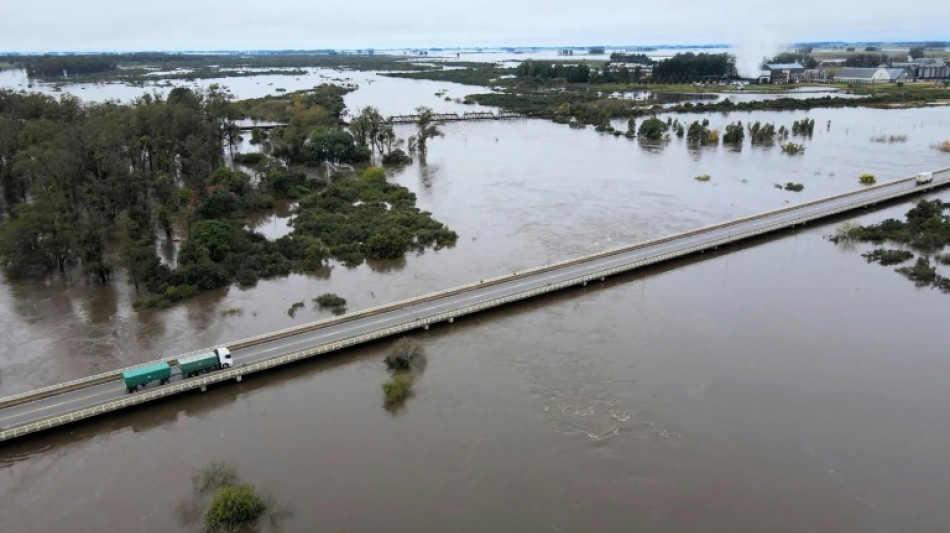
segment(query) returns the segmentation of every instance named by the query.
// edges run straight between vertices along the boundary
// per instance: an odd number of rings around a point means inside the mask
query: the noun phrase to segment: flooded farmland
[[[867,264],[858,252],[826,241],[840,220],[476,316],[412,335],[424,343],[430,359],[403,411],[385,411],[379,385],[386,379],[384,342],[6,445],[0,451],[0,531],[105,530],[119,521],[138,531],[197,530],[176,513],[176,505],[189,495],[193,470],[218,459],[233,462],[243,477],[290,506],[262,531],[484,531],[947,531],[950,467],[945,459],[947,389],[950,297],[912,284],[887,268]],[[354,310],[854,189],[859,174],[872,171],[881,181],[950,166],[950,157],[930,147],[950,136],[948,108],[897,110],[850,109],[676,116],[681,122],[707,117],[716,129],[734,120],[790,123],[812,117],[817,125],[803,155],[787,156],[776,147],[690,148],[680,139],[653,145],[537,120],[445,124],[445,137],[432,141],[428,158],[390,175],[418,195],[419,205],[460,234],[456,247],[350,268],[335,264],[322,273],[261,281],[255,289],[211,292],[164,311],[132,309],[133,290],[122,280],[100,289],[73,280],[7,281],[0,286],[0,327],[6,340],[0,354],[0,396],[330,316],[312,308],[287,316],[291,303],[330,291],[346,298]],[[428,105],[439,111],[457,111],[432,94],[442,88],[459,97],[476,88],[379,77],[346,97],[350,108],[373,104],[389,115]],[[248,223],[271,237],[288,229],[289,205]],[[901,216],[912,204],[904,202],[856,217],[861,223]],[[906,142],[871,142],[879,135],[907,135]],[[798,193],[775,188],[786,181],[805,185]]]

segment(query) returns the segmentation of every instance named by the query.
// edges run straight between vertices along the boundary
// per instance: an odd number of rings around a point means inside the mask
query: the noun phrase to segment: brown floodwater
[[[0,531],[101,531],[119,524],[137,531],[198,530],[178,515],[194,470],[218,459],[235,463],[242,477],[289,505],[290,511],[262,524],[262,531],[535,531],[947,531],[950,464],[945,458],[950,426],[946,419],[950,296],[913,285],[890,269],[865,263],[860,251],[828,243],[836,221],[730,250],[486,313],[412,335],[426,343],[429,362],[404,409],[392,413],[381,407],[386,341],[180,398],[7,444],[0,448]],[[417,193],[420,205],[461,235],[456,247],[350,268],[335,264],[320,273],[261,281],[255,289],[215,291],[164,311],[132,309],[133,291],[121,276],[108,287],[88,287],[74,278],[0,283],[0,396],[330,316],[310,307],[309,298],[335,291],[353,310],[852,189],[863,171],[885,180],[950,165],[950,157],[930,147],[949,135],[950,111],[938,108],[888,111],[847,109],[709,116],[714,127],[749,118],[786,124],[809,115],[818,124],[801,157],[759,147],[690,149],[680,140],[653,145],[537,121],[446,124],[445,137],[431,141],[428,161],[392,173],[392,178]],[[288,230],[289,204],[249,222],[272,238]],[[906,202],[858,217],[863,223],[903,214],[911,205]],[[904,143],[873,143],[870,136],[907,134]],[[774,188],[791,180],[806,185],[801,194]],[[302,299],[308,306],[290,318],[286,309]],[[692,179],[710,173],[710,183]]]

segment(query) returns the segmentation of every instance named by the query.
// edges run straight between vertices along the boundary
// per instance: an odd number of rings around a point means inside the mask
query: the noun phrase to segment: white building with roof
[[[882,67],[872,68],[850,67],[843,67],[834,75],[834,82],[866,84],[871,84],[894,83],[900,81],[909,81],[912,77],[911,72],[905,68],[886,68]]]

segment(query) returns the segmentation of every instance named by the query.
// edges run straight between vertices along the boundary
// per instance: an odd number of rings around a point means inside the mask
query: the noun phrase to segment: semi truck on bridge
[[[232,366],[232,356],[230,350],[225,347],[218,347],[211,351],[181,358],[174,362],[180,371],[182,378],[197,376],[204,373],[225,368]],[[129,393],[132,393],[147,386],[147,384],[156,381],[163,385],[168,383],[171,378],[172,365],[166,362],[160,362],[122,372],[122,377]]]

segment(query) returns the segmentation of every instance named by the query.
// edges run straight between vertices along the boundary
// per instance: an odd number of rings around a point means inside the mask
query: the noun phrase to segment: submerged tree
[[[427,107],[423,106],[416,109],[418,117],[416,123],[417,130],[416,143],[418,150],[422,156],[425,156],[427,149],[427,141],[432,138],[443,136],[443,133],[434,122],[433,111]]]

